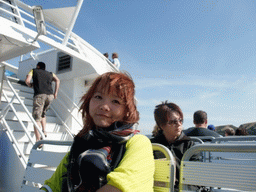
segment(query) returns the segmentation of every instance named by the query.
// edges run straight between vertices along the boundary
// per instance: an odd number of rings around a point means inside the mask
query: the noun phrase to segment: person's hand
[[[54,99],[57,99],[57,94],[55,92],[54,97]]]

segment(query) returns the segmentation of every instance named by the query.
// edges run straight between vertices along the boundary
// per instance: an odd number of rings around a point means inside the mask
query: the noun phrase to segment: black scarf
[[[124,155],[126,142],[135,134],[139,131],[136,130],[136,125],[132,124],[121,124],[116,122],[112,125],[112,129],[107,131],[104,129],[94,129],[89,131],[85,136],[81,137],[75,137],[74,142],[71,148],[69,159],[67,178],[68,190],[70,192],[88,191],[92,192],[95,191],[107,183],[106,176],[109,172],[113,171],[118,165]]]

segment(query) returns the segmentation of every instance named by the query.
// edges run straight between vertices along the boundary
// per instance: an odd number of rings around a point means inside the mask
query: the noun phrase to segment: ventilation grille
[[[58,66],[57,71],[60,72],[65,71],[69,70],[67,71],[71,70],[72,62],[72,58],[71,56],[64,53],[59,53],[58,56]]]

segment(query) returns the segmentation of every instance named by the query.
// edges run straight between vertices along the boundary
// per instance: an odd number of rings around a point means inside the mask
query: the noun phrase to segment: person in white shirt
[[[118,54],[116,53],[112,53],[113,64],[119,69],[120,67],[120,63],[118,58]]]

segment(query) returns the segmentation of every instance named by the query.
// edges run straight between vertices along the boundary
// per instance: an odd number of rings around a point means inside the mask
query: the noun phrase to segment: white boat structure
[[[53,9],[44,9],[40,6],[30,6],[18,0],[0,0],[0,77],[1,103],[0,114],[1,118],[0,133],[0,140],[1,152],[0,159],[1,165],[0,178],[0,191],[19,191],[30,151],[35,142],[33,127],[36,124],[31,115],[32,107],[33,90],[21,83],[24,81],[28,72],[35,67],[38,61],[42,61],[46,63],[47,70],[56,74],[60,80],[60,89],[57,100],[54,101],[47,115],[47,124],[48,140],[58,140],[65,141],[72,140],[73,136],[81,129],[82,123],[77,104],[89,86],[91,81],[99,75],[109,71],[118,71],[118,69],[96,49],[72,31],[83,2],[83,0],[78,0],[76,7],[69,7]],[[19,67],[14,66],[7,61],[18,57]],[[5,77],[5,71],[11,71],[15,75],[12,77]],[[40,129],[38,130],[44,139],[45,139]],[[58,151],[61,149],[48,149],[54,151]],[[60,150],[68,151],[68,147]]]
[[[73,136],[82,128],[82,122],[78,107],[79,100],[89,87],[91,82],[99,75],[109,71],[118,71],[118,69],[96,49],[72,31],[81,7],[84,0],[78,0],[76,7],[70,7],[46,10],[39,6],[29,6],[18,0],[0,0],[0,94],[1,98],[0,113],[0,192],[33,191],[40,191],[33,189],[43,182],[48,176],[45,169],[41,172],[40,167],[33,166],[47,160],[47,171],[54,171],[48,167],[56,166],[65,153],[69,150]],[[256,191],[256,153],[255,136],[239,138],[224,138],[218,139],[210,138],[214,144],[198,144],[184,155],[180,177],[180,191],[190,191],[188,185],[208,186],[209,191]],[[35,67],[38,61],[44,61],[47,65],[47,70],[54,72],[61,81],[58,99],[54,101],[47,114],[47,128],[48,136],[46,141],[41,129],[37,127],[44,140],[36,144],[34,135],[33,126],[37,126],[31,115],[32,107],[33,90],[24,85],[24,80],[30,69]],[[155,175],[155,191],[173,191],[175,169],[174,162],[169,163],[173,156],[167,151],[168,161],[156,161],[156,167],[163,168],[163,163],[167,162],[164,166],[169,171],[162,172],[157,168]],[[190,162],[189,158],[194,154],[199,152],[203,153],[203,159],[199,162]],[[240,153],[239,157],[232,156],[232,160],[226,156],[219,158],[226,152],[232,154],[236,152]],[[7,61],[19,57],[19,67],[14,66]],[[37,150],[35,146],[40,144],[42,142],[55,145],[44,145],[43,150]],[[6,71],[11,71],[14,75],[9,77],[5,76]],[[36,179],[29,187],[27,179]],[[153,146],[156,150],[165,149],[160,146]],[[203,143],[201,139],[193,138],[199,143]],[[217,144],[224,141],[225,144]],[[31,173],[36,170],[35,175]]]

